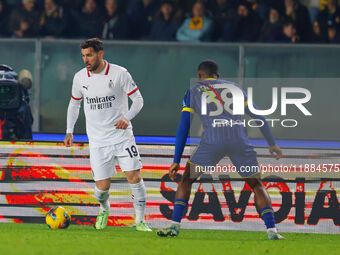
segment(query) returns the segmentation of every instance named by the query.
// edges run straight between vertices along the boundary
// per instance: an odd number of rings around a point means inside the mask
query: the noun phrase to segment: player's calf
[[[100,210],[96,219],[95,226],[94,224],[95,229],[104,229],[107,225],[108,218],[110,209],[109,196],[109,190],[105,190],[105,191],[98,189],[96,185],[94,194],[97,200],[100,204]]]
[[[100,207],[102,211],[108,211],[110,210],[109,197],[109,190],[101,190],[96,187],[98,186],[95,186],[95,189],[94,194],[97,200],[100,204]]]
[[[178,236],[180,229],[180,223],[185,213],[188,206],[188,202],[190,195],[192,184],[198,177],[193,178],[190,173],[190,163],[187,163],[185,171],[178,186],[176,194],[176,198],[174,201],[174,210],[172,216],[172,222],[169,226],[165,228],[161,228],[157,230],[156,234],[163,237],[168,236]]]
[[[144,232],[148,231],[152,231],[145,222],[146,199],[146,189],[143,180],[140,176],[140,172],[138,170],[138,174],[136,171],[136,174],[129,176],[127,175],[130,185],[132,193],[132,199],[135,210],[136,217],[135,222],[136,230]],[[139,176],[139,178],[133,178],[137,176]]]
[[[259,213],[265,224],[267,231],[268,237],[270,240],[274,240],[285,239],[284,237],[279,234],[278,233],[275,224],[274,212],[272,207],[271,204],[271,200],[268,193],[259,177],[257,176],[258,177],[251,178],[247,178],[246,181],[248,184],[252,189],[255,194],[255,199],[257,207],[258,208],[260,209]]]

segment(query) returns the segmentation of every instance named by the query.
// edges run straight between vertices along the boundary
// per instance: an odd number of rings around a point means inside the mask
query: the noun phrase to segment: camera
[[[29,103],[30,101],[28,91],[32,86],[33,79],[30,71],[24,69],[20,71],[19,75],[8,65],[1,64],[0,67],[0,140],[9,140],[32,139],[32,130],[33,118]]]

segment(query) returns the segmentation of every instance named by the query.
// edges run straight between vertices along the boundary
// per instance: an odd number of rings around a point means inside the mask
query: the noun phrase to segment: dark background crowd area
[[[108,40],[136,40],[206,42],[258,42],[281,43],[340,43],[340,11],[337,0],[321,0],[320,7],[311,11],[309,7],[304,5],[298,0],[153,0],[22,0],[12,1],[0,0],[0,38],[86,38],[97,37]]]

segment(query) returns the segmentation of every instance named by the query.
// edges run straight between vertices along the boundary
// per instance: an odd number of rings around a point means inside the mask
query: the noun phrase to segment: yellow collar
[[[207,78],[202,81],[213,80],[218,80],[215,78]]]

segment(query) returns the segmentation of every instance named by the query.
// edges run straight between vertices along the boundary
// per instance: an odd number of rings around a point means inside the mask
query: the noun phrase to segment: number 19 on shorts
[[[138,155],[138,151],[135,145],[132,145],[129,149],[129,147],[125,149],[129,154],[129,155],[131,158],[139,156]]]

